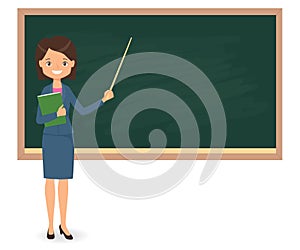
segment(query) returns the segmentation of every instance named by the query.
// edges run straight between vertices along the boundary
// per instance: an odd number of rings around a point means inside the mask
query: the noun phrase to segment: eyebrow
[[[50,58],[46,58],[45,60],[50,60]]]
[[[69,60],[67,58],[63,58],[63,60]]]

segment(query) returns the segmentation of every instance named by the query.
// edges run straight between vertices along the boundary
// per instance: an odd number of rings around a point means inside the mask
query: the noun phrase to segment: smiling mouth
[[[58,75],[62,73],[62,70],[52,70],[52,73],[56,75]]]

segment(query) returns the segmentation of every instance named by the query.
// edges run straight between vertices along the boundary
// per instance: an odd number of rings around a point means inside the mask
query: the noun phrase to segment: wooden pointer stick
[[[110,88],[111,91],[114,85],[118,75],[121,67],[123,63],[124,59],[126,55],[132,39],[132,37],[130,37],[130,39],[128,43],[125,51],[122,58],[117,70],[111,85]]]

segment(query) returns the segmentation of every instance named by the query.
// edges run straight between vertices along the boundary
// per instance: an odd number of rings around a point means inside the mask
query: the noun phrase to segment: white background
[[[2,3],[1,16],[1,99],[1,154],[2,158],[0,176],[0,249],[7,249],[130,249],[232,249],[290,249],[300,249],[300,206],[299,115],[299,29],[300,17],[297,1],[254,0],[250,1],[209,1],[196,4],[189,0],[166,3],[160,0],[130,2],[126,1],[102,1],[96,4],[86,0],[82,3],[50,0],[52,1],[13,1]],[[198,181],[204,163],[198,162],[187,178],[177,187],[163,196],[147,200],[129,200],[116,197],[101,190],[90,181],[83,172],[78,162],[75,163],[75,177],[70,183],[69,190],[68,225],[75,238],[73,242],[67,242],[58,235],[59,216],[58,203],[55,212],[56,239],[52,241],[46,240],[47,216],[44,195],[44,180],[42,176],[42,161],[17,161],[17,11],[18,7],[195,7],[227,8],[231,7],[258,8],[265,7],[272,8],[276,7],[283,8],[283,161],[222,161],[216,173],[205,185],[199,186]],[[115,166],[122,162],[113,162]],[[161,161],[161,165],[168,164]]]

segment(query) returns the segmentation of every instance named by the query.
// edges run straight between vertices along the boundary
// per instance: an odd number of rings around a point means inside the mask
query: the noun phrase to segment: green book
[[[42,115],[45,115],[53,113],[57,111],[61,105],[63,105],[62,97],[60,93],[48,93],[50,94],[46,94],[37,96],[38,100],[38,101]],[[47,127],[64,124],[66,123],[66,117],[64,116],[60,116],[53,120],[45,123],[45,127]]]

